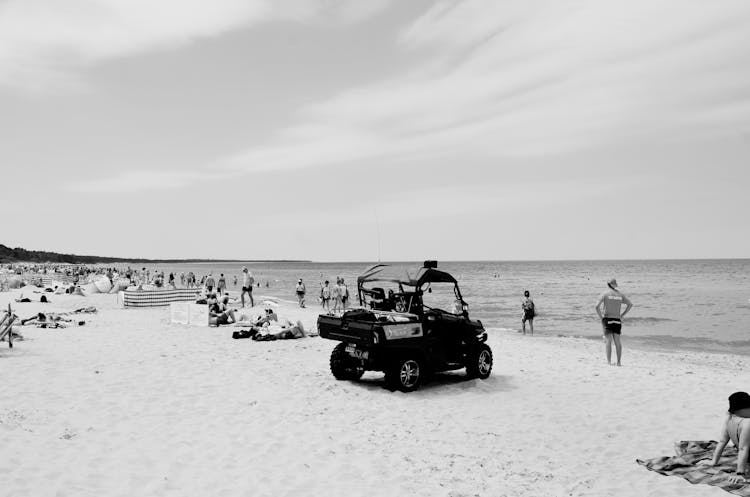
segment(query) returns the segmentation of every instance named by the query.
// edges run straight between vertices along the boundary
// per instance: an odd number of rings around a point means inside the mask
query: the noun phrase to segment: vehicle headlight
[[[375,330],[373,333],[373,342],[374,344],[378,344],[379,342],[379,337],[377,332]]]

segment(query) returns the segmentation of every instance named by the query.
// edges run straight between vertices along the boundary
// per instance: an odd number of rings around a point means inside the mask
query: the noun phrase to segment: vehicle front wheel
[[[489,346],[483,343],[477,347],[467,355],[467,362],[466,369],[467,375],[471,378],[475,378],[486,379],[490,376],[493,364],[493,357],[492,352]]]
[[[351,356],[346,351],[347,343],[341,342],[333,349],[330,359],[330,368],[333,375],[337,380],[357,380],[364,374],[364,365],[362,361]]]
[[[399,390],[403,392],[409,392],[417,390],[420,386],[426,374],[424,367],[420,360],[412,357],[406,357],[393,361],[385,371],[385,380],[389,388]]]

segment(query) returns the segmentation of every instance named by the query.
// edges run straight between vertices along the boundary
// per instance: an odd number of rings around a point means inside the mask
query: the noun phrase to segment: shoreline
[[[750,341],[721,341],[704,338],[694,338],[665,335],[629,335],[626,330],[621,337],[625,352],[629,348],[646,351],[669,352],[679,353],[684,352],[691,352],[701,354],[709,354],[730,355],[742,357],[750,357]],[[548,334],[542,331],[534,334],[533,338],[555,338],[597,343],[602,342],[602,336],[558,333]],[[487,328],[498,332],[524,336],[520,331],[507,328]]]

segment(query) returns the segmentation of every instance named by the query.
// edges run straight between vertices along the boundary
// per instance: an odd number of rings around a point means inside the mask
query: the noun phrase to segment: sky
[[[750,257],[750,3],[746,0],[408,0],[65,0],[0,0],[0,174],[1,244],[29,249],[115,257],[315,260],[326,261],[421,260],[520,260]]]

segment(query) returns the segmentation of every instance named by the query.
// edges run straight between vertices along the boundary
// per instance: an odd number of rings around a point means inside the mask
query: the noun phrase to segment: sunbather
[[[748,459],[750,452],[750,395],[745,392],[736,392],[729,396],[729,407],[727,417],[723,425],[721,438],[717,445],[712,459],[700,461],[699,464],[714,466],[718,464],[724,450],[730,439],[738,450],[736,473],[729,479],[734,483],[746,483],[750,474],[750,463]]]
[[[258,333],[253,339],[262,340],[289,339],[293,339],[305,337],[308,335],[301,321],[294,323],[286,318],[283,323],[274,323],[266,322],[261,329],[262,333]]]
[[[20,298],[15,299],[15,302],[20,303],[27,303],[31,302],[31,299],[23,296],[23,293],[21,293],[19,297]]]
[[[213,294],[212,297],[208,300],[209,304],[209,324],[217,326],[236,322],[235,310],[228,307],[229,297],[225,296],[220,304]]]
[[[55,313],[43,313],[41,312],[36,315],[20,321],[21,325],[34,324],[43,328],[63,328],[68,326],[68,323],[72,323],[73,319],[66,318],[59,314]],[[84,325],[86,321],[79,321],[77,325]]]
[[[278,318],[277,314],[272,309],[268,308],[265,311],[265,315],[259,316],[254,324],[257,326],[261,326],[266,323],[270,323],[274,321],[278,322]]]

